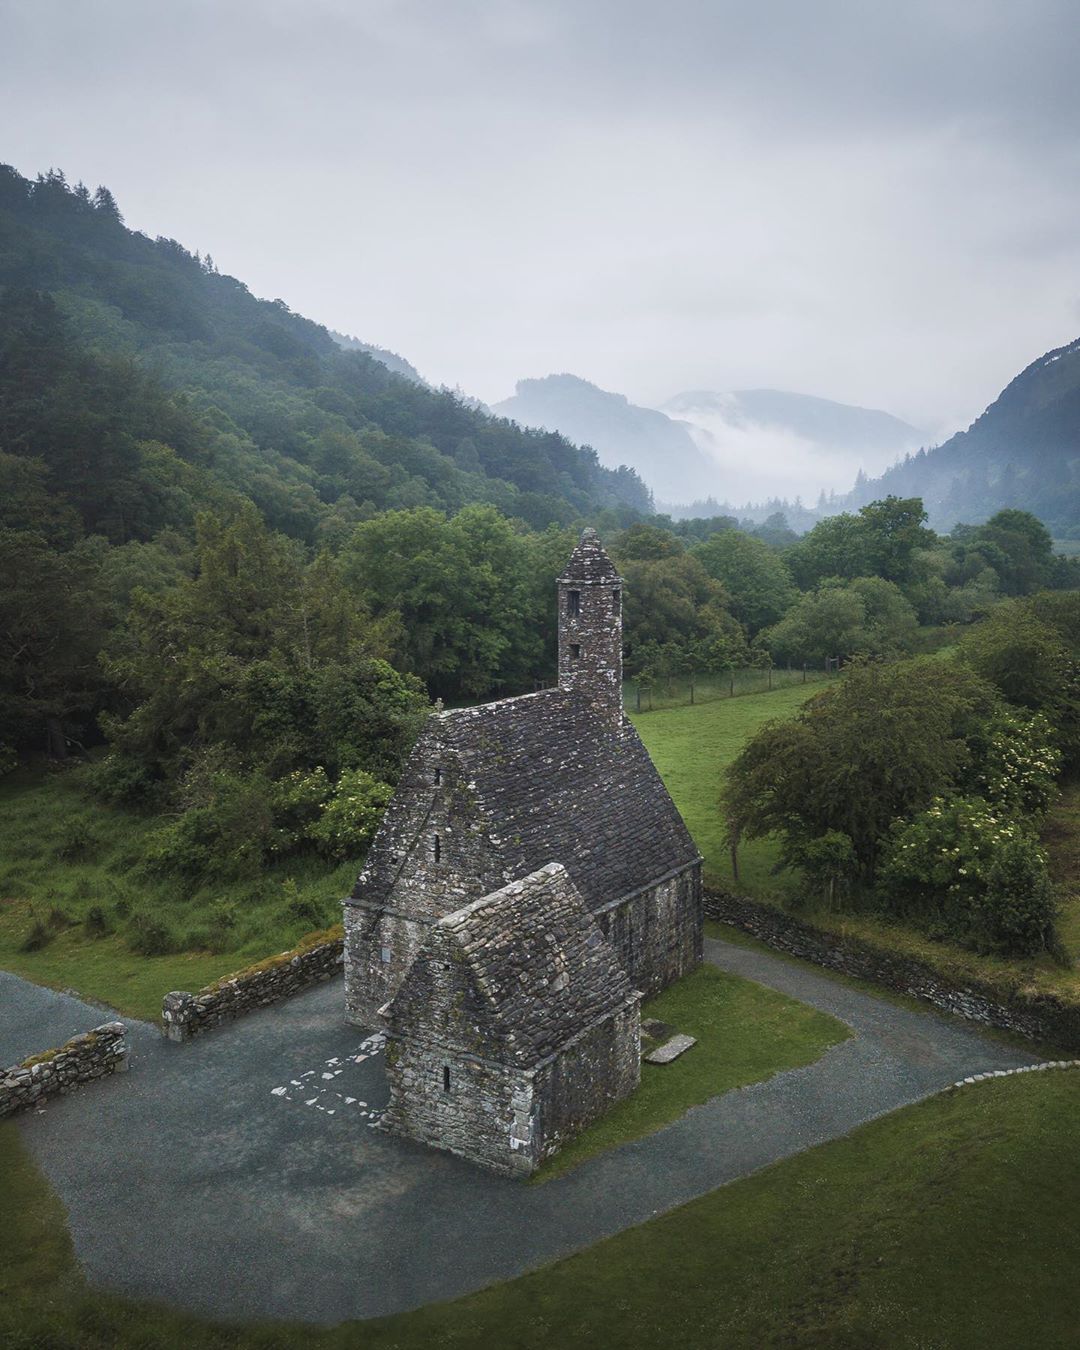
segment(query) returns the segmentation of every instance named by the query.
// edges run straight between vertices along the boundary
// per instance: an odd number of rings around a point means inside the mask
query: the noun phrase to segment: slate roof
[[[469,1012],[484,1033],[485,1047],[505,1060],[530,1067],[554,1053],[575,1035],[638,997],[613,951],[562,865],[552,863],[442,918],[384,1014],[388,1030],[408,1034],[431,1019],[431,983],[425,968],[425,955],[446,957],[448,945],[463,960],[477,998]]]
[[[617,570],[602,545],[596,530],[588,526],[582,532],[579,540],[559,580],[565,582],[581,581],[586,582],[604,581],[616,583],[622,581]]]
[[[525,696],[431,715],[414,753],[418,759],[441,754],[470,787],[477,811],[498,847],[499,873],[479,880],[492,889],[512,878],[528,875],[552,861],[564,863],[591,911],[616,900],[698,860],[700,855],[636,731],[625,716],[618,727],[603,723],[584,694],[556,688]],[[387,901],[396,875],[395,854],[410,842],[400,837],[413,775],[407,770],[369,855],[353,898],[377,904]]]

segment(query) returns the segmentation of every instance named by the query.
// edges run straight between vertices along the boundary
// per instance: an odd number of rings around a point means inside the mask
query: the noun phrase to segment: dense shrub
[[[166,955],[176,950],[179,944],[175,934],[169,925],[159,917],[144,911],[139,911],[133,915],[128,925],[127,936],[128,945],[137,953],[148,956]]]
[[[966,777],[971,791],[994,805],[1017,815],[1034,819],[1044,816],[1057,794],[1057,781],[1062,765],[1062,754],[1055,744],[1054,730],[1045,716],[1010,707],[1000,707],[983,730],[971,738],[974,758],[970,773]]]
[[[322,805],[319,817],[308,829],[308,837],[313,840],[325,856],[341,861],[361,857],[369,845],[393,790],[362,770],[353,770],[342,774],[332,794]]]
[[[934,937],[947,938],[986,953],[1029,954],[1052,947],[1055,903],[1043,853],[1026,825],[976,796],[938,801],[909,821],[898,823],[892,831],[879,873],[878,891],[887,910],[921,925]]]

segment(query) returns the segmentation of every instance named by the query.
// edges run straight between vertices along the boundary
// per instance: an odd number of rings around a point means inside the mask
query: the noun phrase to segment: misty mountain
[[[604,390],[576,376],[566,373],[518,381],[514,396],[494,405],[492,410],[525,426],[557,431],[572,440],[595,448],[601,463],[612,469],[625,465],[637,471],[659,500],[688,501],[720,487],[716,468],[707,451],[700,449],[689,429],[660,411],[632,404],[624,395]]]
[[[850,500],[857,505],[888,493],[923,496],[933,527],[948,531],[956,522],[980,523],[1005,506],[1032,511],[1059,537],[1080,537],[1080,343],[1078,339],[1039,358],[1014,379],[968,430],[958,433],[939,446],[908,457],[877,478],[858,485]]]
[[[362,352],[370,356],[394,373],[421,385],[428,384],[411,363],[398,354],[387,349],[364,342],[355,337],[332,330],[328,330],[331,336],[338,346],[345,350]]]
[[[823,492],[844,491],[860,471],[878,473],[924,441],[920,431],[890,414],[781,390],[689,391],[673,397],[658,410],[633,404],[622,394],[606,391],[571,374],[519,381],[514,396],[496,405],[493,410],[528,426],[549,428],[595,448],[602,462],[612,468],[626,463],[646,481],[661,509],[685,507],[694,502],[717,501],[733,504],[737,514],[754,504],[769,515],[778,501],[817,500]]]
[[[722,498],[730,502],[759,503],[780,498],[813,500],[842,488],[860,473],[877,473],[925,441],[921,431],[886,412],[853,406],[813,396],[770,389],[752,389],[727,392],[686,391],[665,402],[663,411],[685,424],[698,445],[718,466]]]

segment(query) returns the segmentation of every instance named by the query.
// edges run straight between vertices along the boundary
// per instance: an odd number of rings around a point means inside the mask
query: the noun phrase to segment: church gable
[[[459,754],[448,741],[443,714],[432,714],[419,737],[371,847],[353,893],[352,901],[399,910],[419,920],[434,920],[492,889],[502,881],[500,852],[479,797]]]
[[[444,917],[434,928],[383,1016],[390,1035],[427,1039],[446,1048],[524,1067],[539,1063],[598,1021],[638,999],[626,974],[562,866],[554,863]]]

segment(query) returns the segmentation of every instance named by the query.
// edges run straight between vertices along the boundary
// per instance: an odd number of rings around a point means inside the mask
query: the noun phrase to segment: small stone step
[[[645,1056],[646,1062],[656,1064],[668,1064],[696,1044],[696,1038],[679,1032],[662,1045]]]

